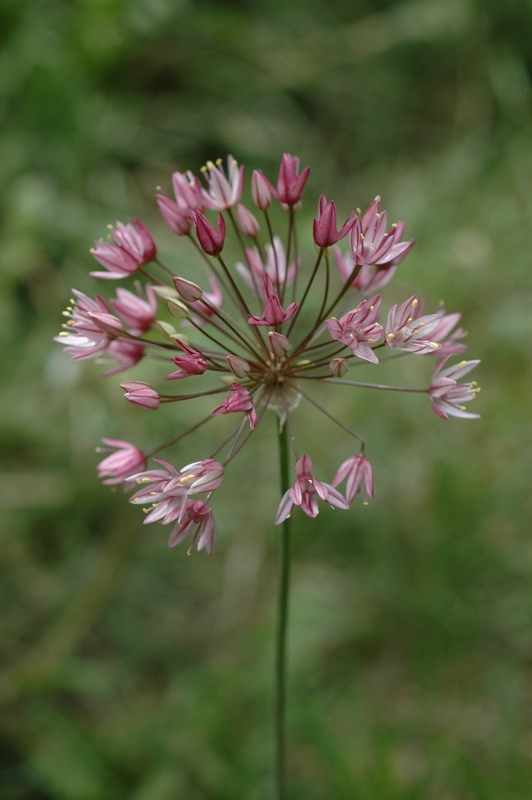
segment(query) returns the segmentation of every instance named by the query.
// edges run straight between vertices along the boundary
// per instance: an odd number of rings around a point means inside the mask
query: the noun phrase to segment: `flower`
[[[138,219],[126,225],[116,222],[107,242],[97,242],[92,254],[106,270],[95,274],[101,278],[126,278],[153,259],[144,290],[138,280],[133,291],[120,287],[112,300],[75,291],[58,340],[75,360],[94,358],[110,366],[108,376],[137,365],[150,358],[149,382],[135,379],[121,384],[128,402],[152,411],[169,410],[179,402],[178,426],[170,420],[171,437],[147,454],[130,443],[106,438],[107,454],[97,468],[105,485],[121,484],[132,493],[131,503],[144,507],[146,524],[172,525],[168,545],[172,548],[189,536],[196,549],[213,553],[216,533],[212,497],[221,488],[232,462],[267,414],[272,411],[287,449],[291,444],[296,478],[291,488],[285,484],[274,521],[281,525],[297,506],[311,519],[326,505],[344,510],[363,492],[364,504],[374,495],[372,470],[363,436],[334,415],[327,403],[327,392],[380,390],[411,392],[428,397],[439,416],[477,417],[464,407],[479,391],[477,384],[459,382],[479,361],[466,361],[447,367],[448,356],[465,351],[459,313],[424,313],[423,300],[417,294],[402,303],[384,306],[379,290],[389,283],[414,242],[403,240],[404,222],[389,226],[378,196],[364,213],[352,210],[338,228],[338,206],[321,194],[312,228],[302,235],[298,212],[310,167],[301,170],[298,157],[284,153],[276,186],[258,169],[252,172],[251,195],[254,206],[265,215],[263,227],[241,201],[244,187],[244,169],[229,155],[226,170],[220,161],[206,163],[203,183],[190,171],[172,173],[173,200],[159,188],[155,197],[164,220],[179,237],[178,246],[196,248],[207,271],[208,285],[184,257],[176,266],[160,261],[152,235]],[[297,423],[300,407],[342,430],[335,447],[345,447],[344,458],[330,484],[314,478],[311,455],[299,455]],[[433,375],[416,388],[355,380],[357,369],[387,369],[379,363],[411,355],[422,361],[423,356],[443,358]],[[203,459],[193,450],[192,433],[221,414],[228,416],[229,433]],[[158,456],[171,445],[188,454],[181,470]],[[289,213],[286,239],[275,230],[272,204]],[[167,395],[161,387],[188,378],[191,391]],[[319,427],[324,447],[333,446],[329,429]],[[348,236],[349,252],[344,254],[335,244]],[[207,208],[217,212],[216,227],[205,216]],[[246,247],[244,235],[252,239],[254,247]],[[238,254],[232,259],[232,243],[240,249]],[[351,455],[353,438],[360,451]],[[345,496],[337,489],[345,480]]]
[[[386,211],[381,212],[380,197],[377,196],[361,220],[357,217],[350,233],[350,245],[352,254],[357,264],[395,266],[403,260],[414,244],[414,239],[404,243],[400,241],[404,230],[404,223],[394,223],[390,230],[386,233],[387,217]]]
[[[411,353],[424,354],[439,349],[439,345],[429,337],[439,327],[442,317],[440,313],[416,317],[415,312],[418,306],[418,298],[414,295],[400,306],[394,305],[389,312],[385,328],[385,343],[392,350],[396,349]]]
[[[94,258],[109,271],[105,272],[90,272],[93,277],[108,279],[121,279],[134,272],[140,267],[152,261],[156,255],[156,247],[152,235],[140,220],[135,219],[133,223],[125,224],[117,221],[115,227],[110,226],[109,242],[96,241],[91,251]]]
[[[381,337],[383,328],[381,324],[377,322],[379,309],[382,298],[378,295],[370,300],[363,299],[356,308],[339,319],[333,317],[325,323],[332,338],[349,347],[352,353],[362,359],[377,364],[378,358],[369,344],[375,344]]]
[[[209,208],[221,210],[228,209],[235,205],[239,200],[242,194],[244,186],[244,167],[239,167],[235,159],[230,154],[227,159],[228,167],[228,176],[227,178],[222,166],[222,160],[218,159],[215,165],[212,161],[208,161],[206,167],[201,168],[208,184],[208,191],[203,190],[203,196],[205,203]]]
[[[211,416],[215,416],[220,414],[224,414],[240,412],[244,412],[248,420],[251,430],[254,429],[257,423],[257,416],[250,391],[234,381],[231,385],[233,393],[226,398],[221,405],[217,407],[211,412]]]
[[[181,356],[177,356],[172,359],[173,363],[180,368],[179,369],[165,376],[165,380],[173,380],[185,378],[194,375],[202,375],[208,368],[208,363],[205,357],[195,350],[182,342],[177,342],[178,346],[184,350],[187,355]]]
[[[351,503],[361,490],[362,484],[365,484],[364,504],[367,504],[368,497],[374,498],[372,470],[370,463],[367,458],[361,455],[357,455],[349,458],[340,466],[332,482],[332,486],[336,488],[347,476],[346,489],[346,499],[348,503]]]
[[[264,282],[264,291],[266,298],[266,303],[262,317],[253,316],[249,316],[248,321],[248,325],[265,326],[279,326],[293,317],[297,310],[298,305],[295,301],[287,307],[286,311],[282,308],[279,296],[274,290],[272,281],[269,275],[265,273]]]
[[[440,416],[446,419],[450,416],[472,419],[479,418],[480,415],[466,411],[464,404],[474,399],[480,390],[476,381],[458,384],[457,380],[467,374],[481,362],[477,360],[465,361],[442,370],[447,359],[444,359],[437,367],[431,380],[429,392],[433,409]]]
[[[110,452],[109,448],[115,448],[115,452],[113,452],[99,463],[97,468],[98,472],[98,476],[105,485],[116,485],[122,483],[127,483],[132,479],[129,477],[146,467],[146,457],[137,447],[126,441],[110,439],[102,439],[103,443],[109,447],[105,449],[99,448],[98,452]]]
[[[131,403],[147,410],[156,410],[160,404],[160,395],[147,383],[139,381],[131,381],[120,384],[121,388],[126,390],[124,397]]]
[[[320,247],[328,247],[333,245],[346,236],[357,221],[354,216],[347,220],[339,231],[337,229],[337,211],[334,202],[328,202],[324,194],[321,194],[318,205],[318,218],[314,219],[313,228],[313,235],[315,243]]]
[[[333,486],[319,481],[312,476],[312,462],[309,456],[304,455],[296,462],[295,469],[297,477],[292,488],[287,491],[280,502],[274,524],[279,524],[290,516],[295,505],[300,506],[304,513],[313,518],[317,516],[319,511],[318,504],[318,497],[332,506],[344,509],[349,508],[349,503]]]

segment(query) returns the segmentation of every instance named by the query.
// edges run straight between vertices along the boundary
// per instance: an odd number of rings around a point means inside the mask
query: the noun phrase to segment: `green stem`
[[[290,579],[290,517],[282,523],[281,542],[281,562],[278,611],[278,625],[276,641],[275,672],[276,679],[275,688],[275,741],[276,745],[275,758],[275,800],[285,800],[285,716],[286,694],[286,645],[288,622],[288,610]],[[289,488],[289,447],[288,428],[285,422],[279,433],[278,438],[279,446],[281,491],[283,496]]]

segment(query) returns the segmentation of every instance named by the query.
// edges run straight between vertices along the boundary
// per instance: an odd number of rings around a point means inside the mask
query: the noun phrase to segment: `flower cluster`
[[[459,382],[479,361],[463,361],[447,367],[448,358],[465,352],[459,314],[440,310],[425,315],[422,301],[414,295],[382,315],[381,292],[415,242],[403,239],[404,222],[389,225],[378,196],[363,215],[359,208],[339,227],[336,204],[321,194],[311,232],[317,255],[306,272],[298,249],[297,218],[310,168],[300,169],[299,158],[284,154],[275,186],[259,169],[251,176],[251,199],[255,212],[242,202],[245,185],[244,169],[229,155],[226,171],[220,160],[202,167],[203,181],[191,172],[172,175],[173,198],[159,189],[155,200],[168,227],[198,252],[205,266],[205,277],[183,275],[161,260],[152,234],[137,218],[130,224],[115,223],[106,242],[96,242],[91,254],[105,270],[91,273],[104,280],[136,278],[134,292],[121,287],[109,301],[74,291],[62,332],[56,338],[75,359],[109,357],[112,366],[107,375],[127,370],[145,358],[156,357],[162,365],[163,381],[187,380],[193,388],[188,394],[173,394],[138,379],[121,384],[127,401],[151,412],[167,404],[216,394],[210,414],[148,454],[127,441],[103,439],[106,455],[97,468],[104,483],[135,491],[129,501],[144,506],[146,523],[171,524],[170,548],[192,534],[192,543],[212,554],[217,531],[209,499],[222,482],[226,468],[270,409],[277,413],[280,427],[286,424],[295,457],[296,480],[280,501],[275,522],[282,523],[298,505],[310,518],[319,514],[319,501],[345,510],[363,490],[364,504],[373,496],[373,477],[363,438],[338,420],[311,395],[312,383],[427,393],[438,416],[478,417],[464,407],[480,391],[476,382]],[[302,399],[316,407],[354,439],[359,450],[340,465],[330,484],[314,478],[311,457],[298,451],[293,416]],[[440,359],[428,387],[413,389],[345,379],[347,372],[368,363],[370,372],[383,358],[390,360],[410,354]],[[237,423],[229,436],[210,456],[178,469],[156,455],[217,415],[236,415]],[[240,261],[232,265],[226,255],[229,230],[240,251]],[[273,234],[273,213],[281,219],[287,238]],[[344,239],[348,244],[344,251],[337,246]],[[207,216],[210,211],[217,215],[214,223]],[[313,290],[318,300],[307,302]],[[150,458],[158,465],[147,470]]]

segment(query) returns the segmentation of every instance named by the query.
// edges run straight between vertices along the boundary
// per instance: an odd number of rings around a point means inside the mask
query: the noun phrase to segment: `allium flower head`
[[[95,275],[105,279],[144,276],[147,285],[119,289],[110,301],[75,291],[58,339],[74,359],[92,359],[111,364],[110,375],[136,365],[135,379],[121,384],[126,400],[142,409],[167,413],[172,437],[147,454],[125,440],[105,439],[107,454],[97,468],[104,483],[134,490],[130,502],[144,508],[146,524],[170,525],[169,548],[188,538],[193,546],[212,554],[217,532],[211,499],[220,488],[235,458],[259,425],[269,418],[292,452],[296,478],[291,487],[284,471],[283,493],[274,521],[281,525],[298,506],[311,519],[327,506],[345,510],[363,492],[364,503],[373,496],[373,473],[362,435],[332,413],[324,397],[333,391],[406,391],[428,396],[438,416],[477,417],[464,407],[479,391],[477,384],[459,382],[479,361],[466,361],[447,367],[447,358],[465,349],[459,314],[442,311],[424,315],[422,299],[415,295],[399,305],[377,292],[389,284],[414,242],[403,241],[404,223],[389,226],[378,196],[365,211],[341,210],[321,193],[313,226],[302,230],[298,214],[311,168],[301,170],[297,156],[283,154],[276,186],[258,169],[252,172],[251,196],[260,221],[241,203],[245,171],[230,155],[227,164],[208,162],[200,180],[190,171],[173,173],[171,180],[175,201],[159,188],[156,197],[163,218],[178,236],[177,247],[191,247],[208,274],[189,268],[186,255],[167,265],[160,260],[151,234],[138,219],[127,225],[116,223],[107,242],[97,242],[92,254],[106,270]],[[299,455],[298,415],[310,418],[330,453],[334,426],[340,429],[334,448],[345,449],[330,484],[315,477],[310,454]],[[376,368],[384,374],[388,361],[412,355],[443,359],[423,387],[389,385],[385,376],[372,383]],[[210,453],[197,453],[192,433],[207,424],[219,433],[218,443]],[[184,467],[178,468],[158,455],[168,447],[175,447]],[[141,361],[152,358],[148,381],[141,379]],[[343,254],[335,243],[348,236],[349,252]],[[216,226],[206,217],[216,211]],[[253,248],[245,245],[244,236],[253,240]],[[338,227],[338,215],[347,222]],[[141,269],[151,259],[150,270]],[[278,229],[276,215],[284,222]],[[360,450],[353,455],[353,441]],[[314,388],[321,387],[318,401]]]

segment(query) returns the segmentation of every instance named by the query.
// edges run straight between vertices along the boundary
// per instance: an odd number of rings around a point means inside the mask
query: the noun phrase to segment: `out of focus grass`
[[[263,800],[269,789],[272,640],[276,586],[276,532],[269,522],[278,501],[274,423],[262,425],[227,480],[217,508],[221,532],[213,559],[166,550],[164,530],[142,528],[137,510],[96,483],[94,448],[102,436],[124,437],[145,446],[163,433],[162,422],[124,405],[116,378],[100,381],[98,366],[74,364],[51,343],[72,285],[93,294],[88,248],[113,220],[139,216],[155,230],[175,264],[183,251],[158,219],[152,195],[158,183],[168,189],[171,170],[192,168],[227,152],[274,175],[283,150],[296,153],[312,167],[308,198],[324,191],[347,211],[381,194],[384,205],[418,240],[388,296],[401,301],[414,292],[463,312],[472,357],[482,357],[480,421],[438,420],[424,398],[346,393],[333,400],[340,415],[365,434],[376,475],[376,501],[345,514],[324,512],[312,525],[295,515],[295,553],[290,675],[289,758],[293,800],[528,800],[532,794],[532,546],[530,537],[531,401],[530,311],[532,203],[531,62],[532,12],[526,2],[309,0],[192,3],[185,0],[46,0],[31,4],[3,0],[0,61],[2,387],[0,425],[2,448],[1,624],[1,800]],[[295,418],[306,450],[318,453],[324,478],[349,454],[336,434],[318,439],[312,411]],[[402,381],[426,380],[425,364],[414,365]],[[315,209],[308,201],[301,216],[308,224]]]

